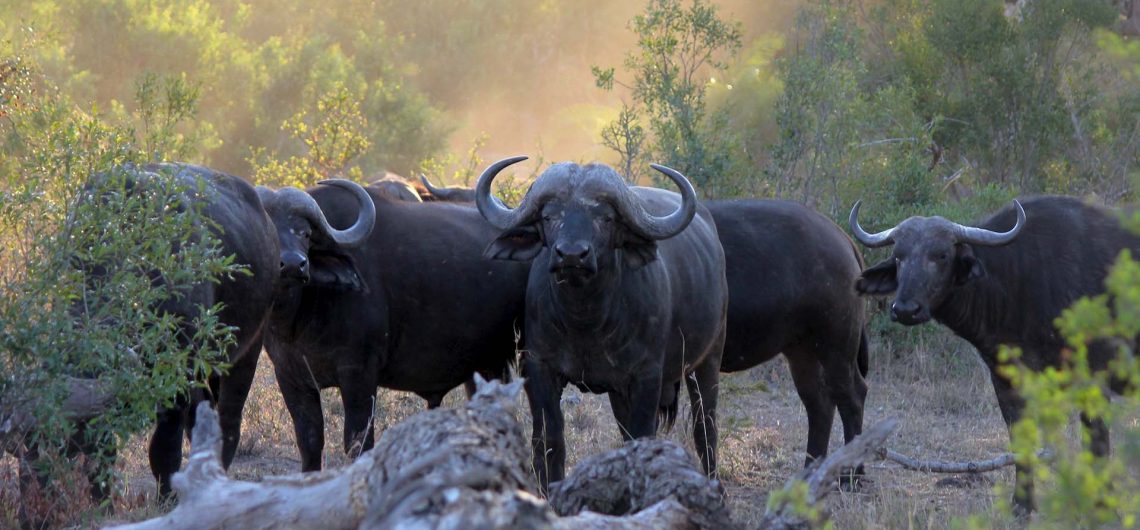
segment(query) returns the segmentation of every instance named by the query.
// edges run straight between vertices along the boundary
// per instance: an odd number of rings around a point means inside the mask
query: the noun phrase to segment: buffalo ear
[[[541,251],[543,247],[542,239],[538,229],[532,225],[526,225],[508,229],[488,245],[483,254],[485,258],[491,259],[515,261],[529,261],[535,258]]]
[[[367,292],[368,288],[359,273],[352,258],[348,255],[336,253],[318,253],[310,251],[309,255],[310,265],[310,275],[309,286],[329,288],[341,291],[354,291]]]
[[[891,257],[863,271],[860,276],[856,281],[855,286],[856,291],[862,295],[883,295],[893,293],[897,288],[897,268],[894,258]]]
[[[622,230],[622,234],[619,238],[619,247],[622,251],[622,255],[624,263],[629,269],[636,270],[654,261],[658,258],[658,246],[655,240],[643,238],[634,234],[628,230]]]
[[[971,245],[965,244],[960,244],[956,246],[956,254],[953,266],[953,281],[956,286],[961,286],[978,279],[982,278],[987,274],[981,261],[973,254]]]

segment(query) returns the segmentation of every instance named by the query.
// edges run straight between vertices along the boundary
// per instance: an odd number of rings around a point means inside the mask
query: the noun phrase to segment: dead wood
[[[267,478],[257,483],[227,479],[220,463],[221,435],[216,414],[204,403],[199,406],[190,459],[186,470],[175,475],[172,482],[180,503],[166,516],[116,528],[169,530],[231,528],[268,529],[311,528],[387,530],[412,529],[523,528],[558,530],[637,529],[686,530],[734,527],[722,499],[718,482],[707,479],[682,448],[670,442],[649,440],[632,442],[625,447],[583,461],[564,482],[552,486],[552,504],[538,498],[529,462],[529,444],[515,415],[522,381],[507,385],[479,380],[479,391],[464,408],[425,411],[386,431],[375,447],[344,469]],[[808,502],[820,502],[834,486],[840,471],[858,465],[880,447],[895,423],[877,425],[805,474],[808,485]],[[793,528],[809,524],[785,502],[775,504],[761,528]]]
[[[648,439],[630,441],[622,448],[588,458],[577,465],[565,480],[550,486],[550,504],[558,515],[574,515],[586,510],[606,515],[619,516],[638,513],[668,499],[677,500],[689,513],[689,519],[695,528],[708,529],[732,528],[733,524],[723,501],[721,487],[717,481],[708,479],[682,447],[670,441]]]
[[[859,436],[821,461],[814,463],[788,482],[782,492],[775,492],[770,499],[768,508],[760,524],[761,529],[790,529],[813,528],[821,524],[826,518],[823,501],[830,493],[838,488],[838,479],[843,472],[856,467],[867,460],[872,459],[885,444],[887,438],[897,429],[898,421],[894,419],[887,419],[879,422],[867,429]],[[820,508],[815,514],[809,514],[794,508],[798,503],[793,494],[799,482],[806,483],[807,487],[803,504],[814,509]]]
[[[879,449],[878,458],[894,462],[906,469],[923,472],[960,474],[965,473],[980,473],[994,471],[1015,464],[1015,456],[1011,453],[1005,453],[988,460],[957,462],[938,460],[921,460],[912,458],[887,448]],[[1042,458],[1048,458],[1052,454],[1046,450],[1042,450],[1037,455]]]

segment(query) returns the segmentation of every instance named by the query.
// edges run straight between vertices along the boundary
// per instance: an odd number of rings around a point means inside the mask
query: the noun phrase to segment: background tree
[[[705,196],[712,196],[719,179],[731,164],[726,142],[718,142],[714,129],[717,119],[709,119],[706,103],[706,86],[710,75],[727,69],[726,60],[735,54],[741,43],[739,23],[729,23],[719,18],[717,7],[703,0],[695,0],[686,8],[680,0],[652,0],[644,11],[631,20],[631,28],[638,39],[638,51],[627,55],[624,64],[635,80],[629,86],[634,102],[633,111],[646,116],[652,133],[649,154],[657,162],[674,168],[686,175]],[[636,131],[635,114],[625,110],[616,123],[607,128],[611,133],[625,131],[623,164],[632,165],[631,149],[629,132]],[[612,89],[615,82],[615,70],[593,67],[599,88]]]

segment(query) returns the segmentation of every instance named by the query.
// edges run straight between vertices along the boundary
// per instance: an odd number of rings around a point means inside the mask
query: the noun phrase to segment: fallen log
[[[921,460],[909,457],[888,448],[881,448],[878,452],[878,457],[883,460],[894,462],[906,469],[915,471],[937,473],[961,474],[966,473],[978,473],[995,471],[1008,466],[1014,465],[1016,459],[1013,453],[1004,453],[996,457],[987,460],[958,462],[938,460]],[[1038,451],[1039,458],[1049,458],[1052,453],[1046,450]]]
[[[216,414],[205,404],[199,405],[189,465],[171,481],[180,503],[169,515],[114,528],[168,530],[238,528],[261,529],[311,528],[387,530],[410,529],[519,528],[562,530],[626,529],[687,530],[735,527],[722,501],[719,484],[704,477],[684,450],[670,441],[638,441],[579,463],[567,479],[553,487],[551,504],[537,497],[535,479],[529,467],[529,443],[516,416],[522,381],[506,384],[484,381],[476,376],[478,391],[463,408],[427,410],[385,431],[375,447],[344,469],[267,478],[257,483],[229,480],[220,466],[221,437]],[[813,499],[822,499],[843,469],[856,465],[875,452],[894,425],[876,426],[806,474]],[[765,528],[789,528],[804,522],[786,505],[779,505]]]

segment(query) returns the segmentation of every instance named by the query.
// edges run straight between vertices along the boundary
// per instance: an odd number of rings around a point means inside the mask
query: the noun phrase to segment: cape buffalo
[[[342,231],[330,229],[317,205],[300,190],[288,188],[277,191],[254,187],[237,177],[193,164],[149,164],[128,174],[133,180],[175,178],[187,189],[185,202],[200,205],[204,230],[210,229],[220,241],[222,255],[233,255],[235,263],[247,267],[251,274],[236,274],[193,286],[185,296],[171,299],[163,304],[163,310],[184,317],[184,328],[174,339],[182,341],[194,336],[193,322],[200,308],[223,304],[218,320],[235,328],[235,342],[226,354],[231,367],[224,377],[210,379],[211,396],[217,403],[223,436],[222,463],[227,468],[232,461],[239,441],[242,410],[252,382],[262,343],[262,331],[271,307],[279,274],[290,275],[307,267],[303,247],[309,238],[335,240],[344,245],[357,244],[371,229],[374,217],[371,213],[371,201],[360,187],[348,181],[324,181],[332,186],[353,191],[361,204],[368,201],[352,228]],[[183,432],[194,404],[191,397],[182,397],[170,409],[159,411],[155,430],[149,445],[150,465],[162,497],[171,494],[170,480],[181,464]],[[281,214],[272,219],[267,213],[268,205],[276,205]],[[293,231],[295,226],[311,223],[319,228]]]
[[[704,201],[713,218],[724,250],[729,298],[726,339],[720,371],[731,372],[749,369],[783,352],[789,365],[795,385],[808,417],[807,463],[826,455],[835,411],[838,406],[846,443],[861,433],[864,402],[867,391],[868,352],[865,331],[864,303],[851,287],[864,262],[850,238],[828,218],[797,203],[772,200]]]
[[[471,188],[461,187],[435,187],[425,175],[421,175],[420,180],[423,186],[428,193],[420,197],[425,201],[432,200],[437,201],[452,202],[473,203],[475,200],[475,190]]]
[[[410,202],[423,202],[422,196],[418,189],[409,181],[398,175],[389,172],[379,179],[373,181],[367,187],[378,191],[387,197],[396,200],[402,200]]]
[[[443,203],[413,203],[389,199],[376,189],[368,189],[377,210],[376,228],[361,247],[347,250],[329,240],[313,240],[307,250],[309,270],[296,276],[277,298],[267,327],[266,349],[274,363],[276,377],[294,425],[304,471],[320,470],[324,439],[324,422],[319,389],[338,386],[344,408],[344,448],[367,450],[373,446],[372,417],[377,386],[414,392],[436,407],[448,391],[470,379],[475,372],[501,378],[515,359],[516,321],[521,320],[527,269],[523,264],[492,262],[480,258],[482,247],[497,233],[472,206]],[[350,195],[337,189],[316,188],[309,190],[333,226],[344,226],[355,220],[359,207]]]
[[[653,188],[628,187],[614,170],[602,164],[561,163],[551,166],[535,181],[516,210],[495,201],[490,192],[493,179],[504,168],[526,158],[517,156],[494,163],[483,172],[476,187],[476,202],[482,216],[503,232],[486,248],[485,257],[532,263],[526,290],[524,374],[533,416],[534,467],[543,486],[564,476],[565,452],[560,396],[567,382],[591,393],[607,393],[624,440],[655,435],[659,413],[669,426],[676,416],[680,380],[685,380],[692,404],[695,443],[706,472],[715,477],[717,432],[715,416],[727,301],[724,256],[710,213],[698,203],[690,182],[674,169],[653,165],[680,188],[681,194]]]
[[[1044,196],[1014,202],[976,227],[963,226],[939,217],[911,217],[893,228],[870,235],[858,225],[859,202],[854,205],[848,222],[858,241],[871,248],[894,244],[893,256],[864,271],[856,282],[857,292],[868,295],[896,294],[890,310],[891,319],[907,326],[935,319],[974,345],[988,368],[1006,427],[1018,421],[1024,402],[1007,379],[998,372],[998,351],[1001,344],[1021,347],[1021,362],[1032,371],[1061,366],[1064,341],[1052,321],[1080,297],[1103,293],[1105,275],[1122,249],[1140,252],[1140,238],[1124,229],[1113,212],[1068,197]],[[1016,471],[1018,488],[1013,499],[1018,510],[1032,511],[1032,476],[1020,465]],[[1091,451],[1100,456],[1109,453],[1108,429],[1102,422],[1082,418],[1092,435]],[[1094,344],[1090,351],[1091,368],[1103,369],[1116,351],[1103,344]]]

